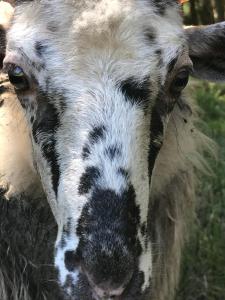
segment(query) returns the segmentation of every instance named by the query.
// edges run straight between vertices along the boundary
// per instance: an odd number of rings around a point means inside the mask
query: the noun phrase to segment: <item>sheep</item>
[[[1,201],[3,247],[0,251],[1,259],[1,299],[53,299],[90,300],[94,299],[173,300],[178,282],[181,255],[189,223],[194,214],[195,188],[198,181],[196,174],[204,171],[206,165],[203,154],[213,143],[197,129],[198,118],[195,105],[186,97],[183,91],[188,82],[189,74],[213,81],[224,81],[224,23],[198,28],[183,29],[180,8],[177,1],[105,0],[53,1],[42,0],[18,6],[8,33],[4,69],[15,89],[16,96],[7,82],[3,83],[2,103],[0,111],[1,148],[0,172],[5,198],[15,198]],[[8,239],[5,224],[9,225],[11,238]],[[43,268],[48,270],[43,283]],[[19,232],[24,239],[20,243]],[[14,212],[19,215],[15,222]],[[19,143],[15,149],[15,140]],[[35,243],[31,242],[35,235]]]

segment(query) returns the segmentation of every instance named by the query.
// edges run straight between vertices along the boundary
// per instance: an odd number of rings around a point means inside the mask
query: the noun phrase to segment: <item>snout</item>
[[[69,251],[65,252],[64,259],[66,268],[73,272],[79,265],[79,269],[86,281],[93,299],[98,300],[110,300],[108,299],[118,300],[122,299],[123,294],[132,277],[134,269],[134,258],[131,252],[126,245],[120,242],[112,244],[110,241],[110,237],[107,238],[108,243],[100,242],[99,237],[95,236],[96,244],[93,240],[92,243],[87,243],[81,247],[76,252]]]
[[[113,299],[118,300],[125,298],[125,294],[130,287],[130,283],[137,265],[137,259],[140,254],[139,240],[137,238],[137,227],[139,223],[139,211],[135,204],[135,194],[132,186],[119,195],[112,190],[95,189],[92,193],[92,196],[83,208],[78,224],[76,228],[76,232],[73,231],[74,226],[66,226],[70,228],[67,243],[64,235],[62,252],[64,252],[63,256],[63,264],[58,263],[60,275],[66,273],[67,276],[61,276],[64,280],[61,285],[70,291],[64,283],[65,277],[69,277],[73,279],[72,284],[68,280],[73,292],[71,295],[79,296],[71,299],[106,300]],[[79,291],[80,287],[85,285],[88,289],[84,293],[85,297],[81,295]],[[91,294],[85,299],[87,293]],[[79,274],[76,277],[75,273]]]
[[[107,282],[97,283],[99,284],[94,283],[93,279],[91,278],[89,274],[87,274],[87,278],[90,286],[91,288],[93,299],[98,300],[107,300],[111,299],[116,300],[122,300],[122,296],[124,291],[129,281],[127,277],[126,280],[122,282],[113,282],[112,280]]]
[[[104,279],[102,276],[102,281],[98,282],[98,278],[103,275],[96,272],[95,275],[88,273],[86,273],[86,276],[92,291],[92,295],[95,300],[107,300],[111,299],[118,300],[122,299],[122,296],[127,286],[128,285],[133,273],[133,269],[127,270],[121,270],[119,265],[115,266],[115,268],[117,268],[118,279],[114,277],[110,271],[107,275],[105,273],[104,275]],[[125,271],[123,276],[120,275],[124,272],[122,271]],[[110,260],[109,262],[109,266],[111,264]]]

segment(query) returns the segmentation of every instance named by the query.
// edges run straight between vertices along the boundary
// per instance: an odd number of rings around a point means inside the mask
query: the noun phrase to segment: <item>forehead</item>
[[[149,67],[142,65],[147,63],[148,66],[153,64],[153,53],[163,53],[164,60],[169,62],[183,49],[185,42],[182,27],[182,22],[178,4],[175,0],[166,1],[150,0],[86,0],[72,1],[54,1],[54,3],[47,1],[35,2],[31,4],[26,4],[17,8],[13,24],[11,29],[8,34],[8,51],[15,51],[28,60],[41,63],[43,53],[47,58],[47,64],[54,66],[56,63],[58,54],[58,63],[62,60],[65,68],[65,63],[70,66],[74,64],[73,69],[82,70],[81,63],[90,66],[90,60],[96,59],[96,55],[101,54],[102,61],[108,55],[114,53],[114,59],[121,61],[121,60],[129,62],[130,66],[132,61],[139,61],[140,72]],[[134,65],[135,73],[138,67]],[[50,57],[54,57],[53,61]]]

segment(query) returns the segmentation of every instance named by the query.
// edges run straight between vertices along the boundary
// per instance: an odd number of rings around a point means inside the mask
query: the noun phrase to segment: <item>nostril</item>
[[[109,299],[115,300],[119,300],[120,298],[120,296],[115,295],[111,295]]]
[[[65,265],[69,272],[70,271],[74,271],[78,263],[77,257],[75,252],[72,250],[70,250],[65,252],[64,259]]]

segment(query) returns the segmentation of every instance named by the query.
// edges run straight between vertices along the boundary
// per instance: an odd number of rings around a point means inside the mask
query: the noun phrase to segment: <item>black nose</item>
[[[112,245],[112,247],[108,247],[103,243],[96,248],[92,246],[86,252],[83,248],[82,268],[83,272],[86,276],[94,295],[95,295],[95,299],[101,300],[106,299],[118,300],[122,295],[126,287],[130,281],[132,277],[134,270],[134,258],[132,254],[125,245]]]
[[[105,267],[105,269],[103,272],[103,266],[99,266],[99,268],[96,268],[96,272],[87,271],[84,267],[83,270],[89,283],[94,295],[96,295],[96,299],[108,299],[106,300],[112,299],[116,300],[120,298],[131,279],[133,274],[133,269],[130,265],[126,265],[126,268],[124,268],[119,265],[115,265],[114,270],[113,269],[112,262],[108,261],[108,268]]]

